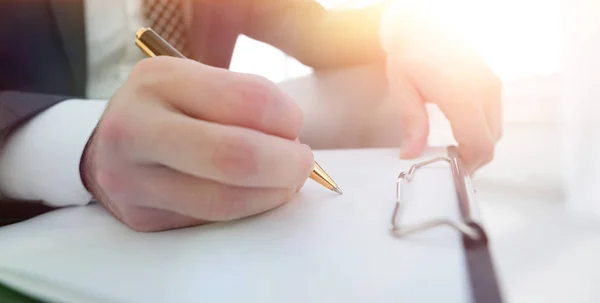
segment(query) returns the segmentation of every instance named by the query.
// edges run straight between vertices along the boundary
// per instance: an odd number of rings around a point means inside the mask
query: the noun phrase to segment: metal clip
[[[443,161],[448,163],[452,166],[456,164],[453,158],[447,157],[438,157],[430,160],[418,163],[411,166],[408,172],[401,172],[396,181],[396,203],[391,220],[392,226],[392,232],[396,235],[402,237],[418,232],[444,225],[449,226],[457,230],[472,240],[479,240],[482,236],[477,229],[462,221],[458,221],[447,218],[438,218],[430,220],[410,226],[401,226],[398,222],[402,214],[404,207],[407,203],[404,196],[404,186],[408,184],[413,178],[417,170],[434,163]],[[457,179],[455,174],[455,185],[458,189]],[[452,171],[461,171],[457,169]]]

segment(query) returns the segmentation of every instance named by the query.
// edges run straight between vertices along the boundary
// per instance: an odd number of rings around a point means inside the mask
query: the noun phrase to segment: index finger
[[[501,138],[503,130],[502,121],[502,83],[500,79],[492,73],[489,69],[485,69],[484,74],[480,76],[482,84],[482,100],[484,104],[487,119],[489,123],[493,137],[497,141]]]
[[[458,153],[470,172],[493,159],[495,140],[488,122],[485,106],[481,101],[481,94],[477,83],[465,75],[441,75],[438,73],[430,73],[431,76],[426,79],[428,83],[420,83],[420,87],[428,87],[426,98],[436,103],[448,120],[451,126],[454,137],[458,143]]]
[[[445,114],[451,125],[455,139],[458,143],[458,151],[459,155],[464,161],[469,171],[472,172],[484,164],[488,163],[493,159],[495,140],[491,132],[490,126],[488,122],[485,107],[479,102],[480,95],[477,90],[465,89],[464,91],[446,95],[447,101],[439,103],[440,110]]]
[[[155,78],[150,80],[151,84],[145,86],[153,93],[173,106],[174,110],[194,118],[220,124],[250,128],[268,134],[292,140],[298,138],[302,127],[302,111],[292,98],[283,93],[276,84],[262,77],[255,75],[238,73],[205,65],[191,60],[167,57],[150,58],[149,60],[138,68],[138,72],[146,74],[151,72]]]

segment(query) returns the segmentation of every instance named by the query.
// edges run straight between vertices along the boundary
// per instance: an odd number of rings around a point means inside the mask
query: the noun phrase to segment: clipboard
[[[397,149],[371,149],[315,152],[315,157],[329,169],[346,192],[341,196],[333,194],[316,184],[307,183],[295,199],[277,209],[252,218],[154,234],[139,234],[128,229],[117,222],[99,206],[63,209],[0,230],[0,283],[38,297],[60,302],[199,302],[410,302],[503,302],[485,227],[479,215],[473,188],[454,147],[444,147],[413,161],[399,160]],[[439,214],[446,223],[433,225],[431,220],[420,221],[421,216],[405,216],[403,206],[420,204],[423,217]],[[34,281],[29,284],[20,283],[18,278],[23,275],[50,278],[42,287]],[[426,191],[432,184],[442,191],[435,202]],[[90,259],[102,262],[92,267]],[[65,292],[77,298],[68,301]],[[51,285],[60,285],[60,289],[50,290]],[[450,221],[444,214],[460,219]],[[445,164],[435,167],[428,166],[438,162]],[[452,195],[450,204],[443,199]],[[419,224],[407,224],[411,219]],[[477,233],[476,239],[467,235]]]
[[[396,205],[391,219],[392,233],[400,237],[408,236],[414,233],[423,232],[441,226],[448,226],[462,234],[462,240],[464,251],[464,255],[468,269],[470,286],[473,302],[499,303],[503,301],[493,260],[488,243],[488,239],[475,198],[476,193],[462,163],[455,146],[449,146],[447,149],[448,157],[435,157],[429,160],[412,165],[408,171],[401,172],[396,183]],[[400,221],[404,206],[408,203],[403,191],[403,187],[409,184],[412,179],[419,170],[431,164],[442,161],[449,163],[451,168],[458,202],[458,206],[461,216],[461,220],[456,220],[445,218],[434,218],[409,226],[402,225]]]

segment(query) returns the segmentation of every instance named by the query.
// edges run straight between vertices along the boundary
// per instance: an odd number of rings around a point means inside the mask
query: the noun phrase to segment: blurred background
[[[472,177],[484,218],[488,227],[501,273],[510,292],[508,298],[520,302],[598,302],[600,293],[591,291],[593,283],[599,279],[600,266],[594,265],[600,245],[600,124],[600,1],[596,0],[456,0],[440,2],[452,6],[453,21],[503,81],[504,135],[497,147],[494,161]],[[272,48],[242,36],[233,57],[232,69],[260,74],[277,82],[309,74],[311,70]],[[453,141],[447,122],[435,107],[430,107],[431,131],[429,141],[430,145],[443,145]],[[368,5],[377,1],[320,0],[325,7],[338,8]],[[261,65],[267,59],[277,58],[280,64]]]
[[[505,134],[499,146],[495,161],[480,172],[475,180],[488,200],[497,201],[510,199],[504,195],[516,187],[520,192],[525,188],[539,196],[526,204],[564,202],[563,176],[560,165],[562,155],[559,151],[562,145],[561,132],[565,117],[561,115],[561,75],[564,66],[562,58],[566,14],[560,0],[491,0],[469,1],[448,1],[453,7],[453,21],[503,81],[504,85],[503,97]],[[274,81],[279,82],[310,74],[312,70],[272,47],[243,36],[238,41],[231,66],[233,70],[260,74]],[[429,140],[431,145],[446,145],[452,137],[446,120],[435,107],[430,107],[432,133]],[[321,4],[329,8],[359,7],[379,2],[375,0],[319,0]],[[582,11],[581,4],[588,0],[568,1],[573,15]],[[263,64],[266,60],[274,64]],[[501,187],[501,193],[494,192]],[[589,1],[590,6],[598,6]],[[600,14],[595,15],[600,19]]]
[[[457,7],[454,18],[488,62],[503,80],[510,82],[527,77],[555,74],[560,67],[560,0],[482,0],[480,1],[449,1]],[[308,74],[311,70],[274,48],[243,36],[238,42],[231,68],[240,71],[258,73],[276,82]],[[324,7],[336,9],[359,7],[381,2],[380,0],[318,0]],[[262,65],[258,59],[268,59],[275,62],[268,66]]]

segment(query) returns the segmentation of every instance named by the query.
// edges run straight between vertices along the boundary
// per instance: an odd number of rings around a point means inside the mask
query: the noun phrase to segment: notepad
[[[472,298],[461,234],[451,228],[439,227],[404,238],[394,237],[390,231],[390,222],[396,199],[396,181],[399,173],[418,161],[445,154],[445,149],[431,149],[418,160],[401,160],[397,149],[359,149],[315,152],[315,158],[337,182],[345,193],[340,196],[309,180],[293,200],[271,211],[246,219],[158,233],[137,233],[123,226],[97,205],[59,210],[19,224],[0,229],[0,281],[15,288],[42,298],[64,302],[371,302],[471,302]],[[406,223],[417,222],[434,217],[460,218],[455,187],[448,163],[437,163],[419,171],[406,194],[409,200],[403,218]]]

